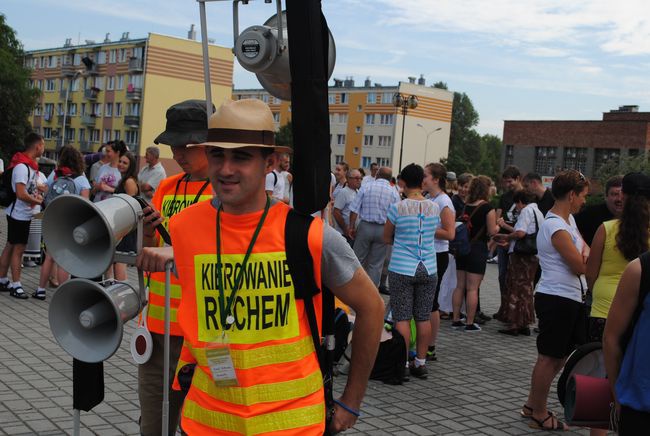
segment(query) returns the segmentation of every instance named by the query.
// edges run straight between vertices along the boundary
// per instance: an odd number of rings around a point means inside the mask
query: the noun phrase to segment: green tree
[[[595,178],[604,186],[606,182],[610,177],[631,172],[642,172],[647,174],[650,173],[650,162],[649,157],[642,153],[640,155],[632,157],[629,156],[621,157],[620,160],[611,159],[602,165],[598,169],[595,174]]]
[[[286,146],[293,148],[293,144],[292,125],[291,121],[289,121],[283,126],[281,126],[275,134],[275,141],[277,145]]]
[[[7,23],[4,15],[0,13],[0,151],[5,159],[9,157],[22,143],[24,137],[32,128],[28,120],[29,114],[36,104],[40,92],[36,89],[32,89],[29,84],[30,70],[23,66],[24,54],[22,45],[16,36],[15,32]]]

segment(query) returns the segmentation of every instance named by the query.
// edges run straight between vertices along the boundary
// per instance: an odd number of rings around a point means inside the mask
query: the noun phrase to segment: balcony
[[[86,89],[84,92],[84,97],[86,100],[95,101],[97,98],[100,91],[100,89],[99,88],[91,87],[93,88]]]
[[[68,93],[66,89],[62,89],[59,93],[60,97],[61,100],[65,100],[66,96],[66,92],[68,101],[71,101],[72,99],[72,90],[69,92]]]
[[[141,100],[142,96],[142,88],[136,88],[131,85],[130,84],[128,88],[127,86],[126,98],[130,100]]]
[[[61,65],[61,75],[64,77],[73,77],[75,74],[80,68],[80,67],[71,64]],[[81,69],[83,69],[83,67],[81,65]]]
[[[124,118],[124,122],[125,126],[129,127],[133,127],[136,128],[140,126],[140,117],[138,116],[125,116]]]
[[[85,65],[87,75],[98,75],[99,73],[99,69],[97,63],[93,63],[89,66],[90,65]]]
[[[97,117],[95,114],[85,114],[87,115],[82,115],[81,120],[81,124],[85,126],[93,127],[96,125]]]
[[[92,152],[93,150],[93,144],[91,141],[87,140],[82,140],[78,143],[80,143],[80,147],[79,148],[81,152]]]
[[[127,142],[126,145],[129,151],[133,152],[137,149],[138,145],[137,143]]]
[[[57,124],[58,126],[62,126],[63,124],[63,118],[64,118],[63,114],[59,114],[57,118]],[[70,126],[71,121],[71,117],[69,113],[65,118],[66,126]]]
[[[144,59],[140,58],[132,57],[129,60],[128,70],[130,73],[135,72],[143,72],[144,70]]]

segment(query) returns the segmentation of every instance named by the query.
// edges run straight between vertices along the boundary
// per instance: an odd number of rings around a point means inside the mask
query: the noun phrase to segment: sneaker
[[[411,365],[410,368],[410,372],[409,370],[411,376],[421,379],[427,379],[428,375],[428,371],[426,367],[426,365],[419,366]]]
[[[490,258],[487,261],[488,264],[498,264],[498,256],[494,256],[496,257]]]
[[[483,330],[481,328],[478,324],[474,323],[475,324],[471,324],[465,325],[464,331],[469,332],[475,332]]]
[[[464,327],[465,327],[465,325],[463,321],[454,321],[453,323],[452,321],[451,327],[454,329],[458,329]]]
[[[436,351],[435,350],[435,346],[431,347],[430,348],[426,354],[426,360],[429,361],[437,361]]]

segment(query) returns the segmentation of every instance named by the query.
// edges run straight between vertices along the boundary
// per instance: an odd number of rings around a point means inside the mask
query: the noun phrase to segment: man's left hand
[[[332,430],[336,432],[342,432],[347,430],[351,428],[355,425],[358,418],[354,415],[344,409],[337,404],[334,404],[334,412],[331,423]]]

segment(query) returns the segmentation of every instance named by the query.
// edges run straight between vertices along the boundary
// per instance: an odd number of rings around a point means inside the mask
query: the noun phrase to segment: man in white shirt
[[[334,202],[333,213],[335,229],[345,237],[351,243],[352,241],[349,237],[350,209],[350,205],[356,196],[361,183],[361,174],[357,169],[348,170],[347,179],[347,184],[338,194]]]
[[[336,164],[334,173],[336,180],[331,197],[332,197],[332,200],[335,200],[339,192],[346,186],[346,182],[347,174],[350,168],[347,163],[342,161]]]
[[[370,168],[370,175],[366,175],[362,180],[362,186],[364,186],[369,182],[371,182],[375,180],[378,169],[379,168],[377,163],[371,163]]]
[[[39,186],[39,174],[37,160],[44,152],[44,140],[42,136],[36,133],[29,133],[24,141],[26,151],[16,153],[12,158],[8,171],[12,169],[12,189],[17,197],[5,211],[8,225],[7,242],[0,258],[0,291],[8,291],[12,297],[23,299],[28,298],[20,282],[22,265],[22,257],[28,241],[30,226],[33,214],[33,208],[43,202],[43,196]],[[8,271],[11,266],[12,282],[8,278]],[[44,295],[33,294],[35,298],[44,299]]]
[[[167,177],[165,170],[159,161],[160,149],[154,145],[146,148],[145,157],[146,165],[141,168],[138,174],[138,181],[140,184],[140,189],[144,197],[150,202],[160,182]]]
[[[284,196],[285,192],[285,180],[282,176],[280,167],[281,161],[278,156],[278,158],[274,159],[275,163],[273,170],[266,175],[265,184],[265,189],[267,193],[270,197],[274,198],[287,204],[289,203],[289,199]]]

